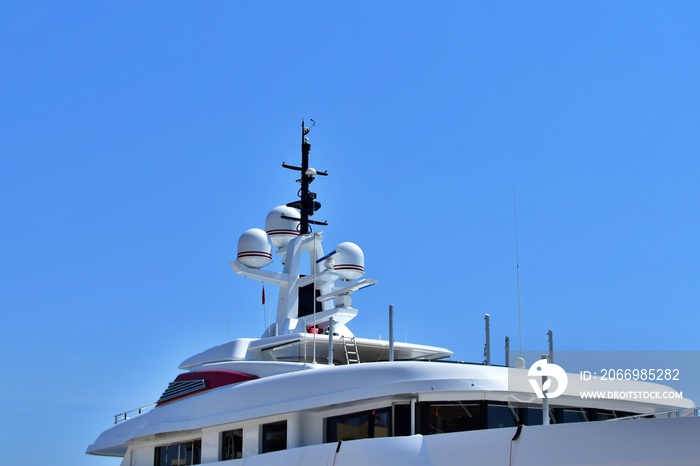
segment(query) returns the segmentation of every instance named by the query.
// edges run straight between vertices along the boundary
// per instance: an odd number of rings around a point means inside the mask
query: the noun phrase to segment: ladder
[[[355,336],[349,339],[344,336],[340,338],[344,347],[347,364],[355,364],[360,363],[360,359]]]

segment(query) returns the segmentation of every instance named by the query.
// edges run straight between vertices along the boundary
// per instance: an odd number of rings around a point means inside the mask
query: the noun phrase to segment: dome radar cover
[[[271,246],[266,232],[258,228],[254,228],[245,231],[240,237],[238,243],[238,251],[237,258],[240,263],[251,268],[262,268],[272,263]]]
[[[360,247],[354,243],[350,242],[344,242],[335,247],[336,253],[334,257],[334,261],[333,270],[340,274],[341,278],[345,280],[354,280],[364,275],[364,254]]]
[[[300,215],[299,211],[291,207],[285,206],[277,206],[267,216],[265,223],[266,230],[273,245],[278,248],[285,247],[291,240],[299,235],[299,221]]]

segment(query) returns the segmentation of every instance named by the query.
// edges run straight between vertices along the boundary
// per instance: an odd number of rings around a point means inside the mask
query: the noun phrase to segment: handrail
[[[114,416],[114,423],[115,425],[126,420],[130,419],[129,415],[136,412],[136,415],[140,415],[146,411],[150,411],[157,403],[153,403],[148,405],[137,408],[118,414]]]
[[[617,418],[611,419],[608,421],[613,421],[634,419],[672,417],[700,417],[700,407],[695,406],[691,408],[680,408],[664,411],[642,414],[638,414]]]

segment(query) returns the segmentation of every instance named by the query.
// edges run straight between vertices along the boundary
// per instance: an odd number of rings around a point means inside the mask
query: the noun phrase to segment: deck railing
[[[125,421],[131,418],[139,415],[151,410],[152,408],[156,406],[156,402],[148,405],[137,408],[118,414],[114,416],[114,424],[118,424],[120,422]]]
[[[695,406],[691,408],[681,408],[644,414],[638,414],[612,419],[609,420],[613,421],[635,419],[654,418],[677,417],[700,417],[700,407]]]

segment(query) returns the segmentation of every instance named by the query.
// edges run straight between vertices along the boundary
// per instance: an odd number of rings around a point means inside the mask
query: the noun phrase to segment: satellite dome
[[[344,242],[335,247],[336,253],[333,258],[333,270],[340,274],[340,278],[344,280],[354,280],[364,275],[364,254],[360,247],[354,243],[350,242]]]
[[[277,206],[267,216],[265,223],[265,228],[272,243],[275,247],[281,248],[286,246],[291,240],[299,235],[300,214],[298,210],[287,206]],[[298,220],[288,220],[282,216],[293,218]]]
[[[238,251],[237,258],[240,263],[248,267],[258,269],[267,266],[272,262],[271,247],[266,232],[261,229],[254,228],[245,231],[240,237],[238,241]]]

